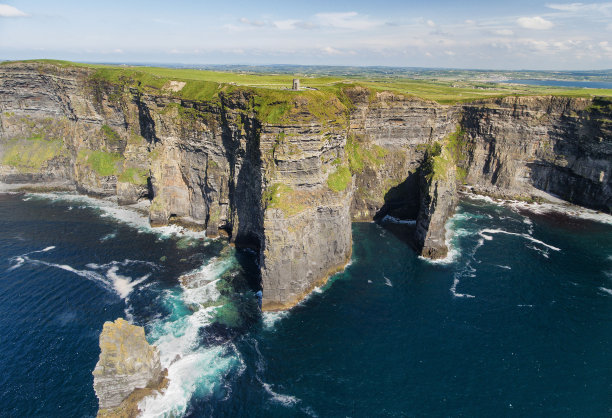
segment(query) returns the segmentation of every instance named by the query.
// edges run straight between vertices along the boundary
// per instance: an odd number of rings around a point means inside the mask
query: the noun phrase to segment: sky
[[[282,64],[470,68],[475,69],[591,70],[612,68],[612,2],[586,3],[556,1],[430,0],[351,0],[306,0],[301,2],[270,0],[249,1],[235,0],[200,1],[188,0],[59,1],[49,0],[0,0],[0,59],[49,58],[91,62],[217,64]]]

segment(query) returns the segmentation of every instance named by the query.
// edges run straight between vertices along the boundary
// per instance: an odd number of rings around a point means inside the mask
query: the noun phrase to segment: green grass
[[[387,155],[387,150],[377,145],[360,143],[354,135],[349,135],[346,143],[345,150],[348,158],[350,171],[354,174],[363,172],[366,167],[370,167],[374,168],[380,166],[383,162],[384,157]]]
[[[268,208],[280,209],[286,216],[292,216],[301,212],[307,207],[301,202],[299,193],[295,191],[288,185],[280,183],[274,183],[268,187],[262,196],[262,203]]]
[[[264,120],[270,123],[279,123],[295,103],[295,97],[308,97],[312,113],[321,118],[329,117],[329,99],[334,98],[349,108],[350,104],[343,92],[344,87],[359,85],[370,89],[374,98],[376,92],[389,91],[404,95],[414,96],[444,104],[472,101],[482,99],[512,96],[531,96],[552,95],[570,97],[612,97],[612,89],[591,89],[483,83],[451,80],[442,81],[428,80],[418,80],[401,77],[385,77],[377,75],[323,76],[310,77],[287,74],[243,73],[155,67],[127,66],[116,66],[76,63],[54,60],[31,60],[26,62],[44,64],[60,67],[81,67],[96,70],[91,77],[92,84],[107,82],[117,86],[127,86],[136,87],[142,90],[162,91],[166,94],[193,100],[217,100],[219,92],[231,92],[239,86],[249,88],[256,96],[255,105]],[[306,90],[295,92],[286,89],[291,86],[292,79],[299,77],[302,87],[315,88],[319,91]],[[186,82],[185,86],[178,92],[172,92],[167,88],[170,80]],[[12,64],[5,61],[3,65]]]
[[[457,171],[457,177],[459,181],[463,181],[467,175],[467,170],[459,165],[466,159],[466,132],[458,125],[455,131],[449,134],[441,143],[436,141],[428,146],[426,152],[426,159],[422,167],[426,177],[429,181],[436,180],[445,179],[451,166],[455,166]]]
[[[120,142],[121,138],[117,132],[113,130],[109,125],[104,124],[101,128],[102,133],[105,138],[111,143],[115,144]]]
[[[138,185],[145,185],[147,184],[149,172],[145,169],[140,169],[129,167],[123,170],[119,176],[119,181],[121,182],[133,184]]]
[[[332,190],[336,192],[341,192],[345,190],[351,183],[352,178],[351,171],[348,165],[344,165],[338,164],[335,171],[328,176],[327,183],[328,187]]]
[[[80,150],[78,156],[78,160],[79,162],[88,166],[99,175],[104,177],[113,175],[117,175],[121,173],[121,167],[123,160],[123,156],[118,153],[113,153],[102,151]]]
[[[45,139],[42,135],[25,139],[13,140],[7,142],[5,146],[5,152],[2,159],[3,164],[14,167],[21,172],[39,172],[50,160],[64,154],[63,141],[60,139]]]
[[[603,97],[595,97],[593,102],[590,106],[585,109],[590,112],[607,113],[612,113],[612,99]]]

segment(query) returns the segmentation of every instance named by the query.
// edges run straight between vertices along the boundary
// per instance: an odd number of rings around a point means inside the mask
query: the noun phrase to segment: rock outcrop
[[[612,212],[612,100],[553,97],[513,97],[464,105],[462,125],[467,133],[469,157],[465,160],[465,167],[469,170],[464,182],[477,192],[505,198],[516,198],[529,200],[547,199],[549,193],[573,203],[608,213]]]
[[[374,92],[362,87],[344,87],[339,94],[319,91],[276,91],[202,82],[141,78],[132,70],[99,70],[83,67],[37,63],[13,63],[0,66],[0,182],[49,184],[97,196],[116,196],[121,205],[144,199],[150,200],[149,216],[152,226],[176,223],[205,231],[210,237],[225,235],[238,246],[249,247],[259,254],[264,309],[281,309],[292,305],[330,274],[344,266],[351,254],[351,221],[379,219],[387,215],[416,221],[414,249],[434,259],[446,255],[444,222],[453,214],[460,187],[471,187],[473,191],[496,196],[529,200],[547,199],[551,194],[574,203],[608,212],[612,209],[611,100],[552,97],[511,97],[449,106],[389,92]]]
[[[105,322],[100,338],[100,358],[93,372],[94,378],[94,388],[99,401],[99,416],[136,416],[138,411],[137,406],[140,399],[156,391],[162,390],[167,384],[166,376],[167,371],[161,367],[159,353],[156,347],[149,345],[145,338],[144,328],[129,324],[125,319],[118,318],[115,322]]]

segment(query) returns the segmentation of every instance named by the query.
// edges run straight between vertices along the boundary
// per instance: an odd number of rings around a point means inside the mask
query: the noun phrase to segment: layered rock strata
[[[113,322],[105,322],[100,338],[100,358],[93,372],[94,378],[94,388],[99,401],[100,416],[137,416],[137,402],[147,395],[163,389],[167,384],[166,376],[167,371],[161,367],[159,353],[156,347],[149,345],[145,338],[144,328],[129,324],[126,320],[120,318]]]
[[[206,231],[208,236],[227,235],[235,245],[252,248],[259,256],[264,309],[281,309],[292,305],[333,272],[344,266],[351,253],[351,221],[379,219],[387,215],[416,221],[414,246],[424,256],[436,258],[446,255],[445,222],[453,213],[460,187],[471,187],[478,193],[529,200],[546,199],[552,194],[571,202],[609,212],[611,207],[611,108],[609,100],[550,97],[505,98],[448,106],[389,92],[376,93],[361,87],[344,87],[339,95],[313,91],[280,93],[269,90],[163,80],[139,81],[128,69],[114,77],[90,68],[30,63],[0,65],[0,181],[58,185],[92,195],[116,196],[121,205],[149,199],[151,225],[179,224]]]

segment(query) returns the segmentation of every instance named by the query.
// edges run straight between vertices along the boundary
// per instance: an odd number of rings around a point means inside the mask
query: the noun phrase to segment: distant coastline
[[[597,89],[612,89],[612,82],[596,81],[559,80],[548,79],[512,79],[501,81],[504,84],[514,84],[531,85],[540,86],[563,87],[588,88]]]

